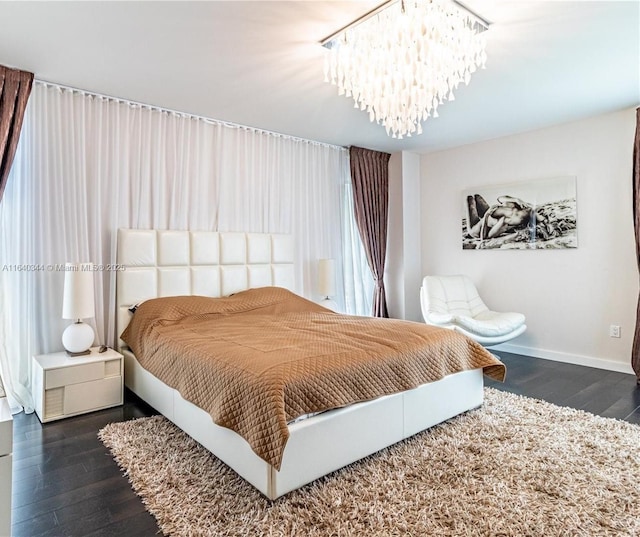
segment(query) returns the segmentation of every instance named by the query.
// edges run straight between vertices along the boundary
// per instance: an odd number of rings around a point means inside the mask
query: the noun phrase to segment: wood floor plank
[[[99,495],[81,499],[80,501],[63,506],[54,511],[56,519],[60,525],[72,524],[87,513],[99,510],[105,508],[109,510],[111,521],[115,521],[120,520],[137,513],[145,511],[144,505],[139,500],[138,496],[130,489],[117,487],[106,491]]]
[[[623,419],[628,422],[640,425],[640,409],[636,409],[636,411],[635,412],[630,414]]]
[[[85,486],[56,496],[52,496],[20,506],[13,505],[12,512],[12,523],[19,523],[27,520],[30,518],[42,513],[53,513],[58,509],[94,498],[103,498],[113,490],[117,490],[123,494],[130,493],[134,498],[135,495],[129,486],[122,488],[123,480],[121,473],[106,479],[95,481]]]
[[[45,512],[21,521],[12,520],[12,537],[30,537],[37,534],[58,526],[57,520],[54,512]]]
[[[87,485],[102,481],[107,478],[120,475],[119,469],[111,467],[106,467],[88,472],[82,472],[59,481],[50,481],[43,483],[39,480],[35,482],[29,487],[22,487],[12,493],[12,504],[18,508],[25,505],[52,497],[59,497],[63,502],[66,495],[70,496],[75,495],[77,491]]]
[[[109,525],[112,521],[111,515],[108,508],[104,507],[100,509],[85,513],[81,516],[65,524],[59,524],[42,532],[37,534],[33,534],[33,537],[58,537],[65,536],[73,537],[79,535],[85,535],[95,530]]]
[[[150,536],[157,535],[162,537],[163,533],[158,529],[156,521],[150,514],[146,512],[136,514],[130,517],[103,527],[89,533],[85,534],[85,537],[131,537]]]

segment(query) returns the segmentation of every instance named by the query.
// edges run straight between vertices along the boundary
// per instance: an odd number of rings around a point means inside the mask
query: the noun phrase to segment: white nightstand
[[[13,424],[10,410],[6,396],[0,399],[0,535],[10,535],[11,531],[11,505],[12,483],[12,446]]]
[[[71,357],[64,352],[33,356],[32,388],[35,410],[41,422],[46,422],[123,404],[123,355],[109,348],[103,353],[98,352],[99,347],[93,347],[89,356]]]

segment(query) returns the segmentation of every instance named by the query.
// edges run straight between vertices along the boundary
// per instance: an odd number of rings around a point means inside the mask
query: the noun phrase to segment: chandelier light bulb
[[[438,117],[437,107],[446,100],[455,100],[454,91],[462,81],[467,84],[478,67],[484,68],[486,60],[484,30],[475,18],[450,0],[415,0],[394,3],[370,18],[350,27],[327,42],[324,71],[325,80],[338,87],[338,93],[354,99],[354,107],[367,112],[370,119],[384,126],[388,135],[401,139],[405,136],[422,133],[421,122],[430,117]]]

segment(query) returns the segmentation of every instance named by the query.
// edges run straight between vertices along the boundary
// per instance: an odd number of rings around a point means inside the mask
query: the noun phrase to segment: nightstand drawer
[[[122,404],[122,376],[113,377],[60,387],[53,388],[45,392],[45,415],[42,417],[46,420],[83,413],[98,409]]]
[[[51,369],[46,372],[46,376],[45,389],[48,389],[91,381],[101,379],[105,376],[105,366],[104,362],[96,362],[55,369]]]
[[[65,392],[64,403],[64,414],[69,415],[105,407],[114,406],[122,403],[122,377],[111,377],[105,379],[73,385],[69,385],[64,388]]]

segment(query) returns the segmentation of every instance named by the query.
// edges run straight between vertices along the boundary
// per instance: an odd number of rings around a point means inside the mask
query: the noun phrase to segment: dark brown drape
[[[636,125],[634,146],[633,153],[633,169],[632,173],[633,189],[633,209],[636,249],[636,254],[639,271],[640,269],[640,107],[636,111]],[[640,297],[639,297],[637,309],[635,332],[632,349],[632,366],[636,374],[638,381],[640,385]]]
[[[355,147],[350,147],[350,166],[353,189],[355,215],[356,221],[366,254],[369,266],[374,276],[375,286],[372,313],[375,317],[388,317],[385,289],[383,280],[386,255],[388,211],[389,204],[388,187],[389,181],[388,164],[391,154]]]
[[[3,195],[9,173],[17,147],[25,111],[32,86],[34,75],[28,72],[8,68],[0,65],[0,201]]]

